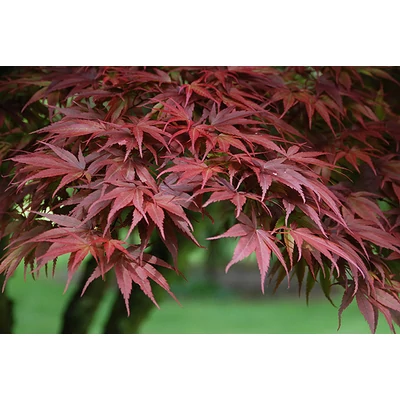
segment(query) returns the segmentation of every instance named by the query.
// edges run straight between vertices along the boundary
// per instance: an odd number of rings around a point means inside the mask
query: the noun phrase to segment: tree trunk
[[[130,315],[128,318],[126,307],[122,295],[118,293],[111,310],[108,320],[105,325],[104,333],[111,334],[134,334],[139,333],[139,330],[142,323],[148,316],[155,306],[149,298],[140,290],[139,286],[134,285],[132,289],[131,295],[129,303],[130,309]],[[168,262],[171,262],[171,257],[161,240],[157,237],[152,247],[151,254]],[[153,285],[153,292],[158,302],[166,293],[162,288],[157,285]],[[163,275],[167,277],[174,275],[173,271],[168,270],[164,270]]]
[[[211,240],[207,244],[208,251],[206,261],[204,268],[205,279],[209,284],[218,285],[218,273],[220,264],[215,261],[220,259],[219,255],[220,253],[219,245],[219,241],[215,240]]]
[[[118,293],[113,305],[107,322],[104,329],[104,333],[111,334],[134,333],[139,333],[139,329],[142,323],[147,317],[152,309],[155,307],[151,300],[141,291],[139,287],[135,285],[132,289],[129,303],[130,307],[130,315],[128,318],[126,307],[122,295]]]
[[[13,316],[13,301],[8,298],[6,288],[5,288],[4,292],[0,294],[0,334],[8,334],[12,333],[13,325],[14,321]],[[0,260],[4,254],[4,248],[6,247],[7,239],[3,237],[0,242]],[[0,277],[0,291],[2,287],[5,279],[4,273]]]
[[[63,325],[61,331],[64,334],[81,334],[88,333],[90,326],[95,314],[98,309],[107,287],[107,284],[100,278],[94,280],[88,287],[81,298],[81,294],[87,280],[91,275],[97,264],[94,258],[90,258],[84,267],[84,271],[79,281],[78,286],[65,311],[63,317]]]

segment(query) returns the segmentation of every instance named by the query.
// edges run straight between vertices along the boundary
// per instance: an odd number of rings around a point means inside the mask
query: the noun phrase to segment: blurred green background
[[[318,290],[311,293],[309,306],[306,305],[305,296],[298,297],[296,287],[288,290],[285,284],[275,295],[271,294],[273,288],[265,288],[266,295],[261,294],[259,283],[257,289],[239,289],[230,281],[210,284],[201,272],[204,268],[193,268],[194,273],[188,276],[188,282],[181,279],[174,282],[172,288],[181,303],[182,307],[172,300],[166,298],[160,304],[161,309],[154,308],[150,316],[142,326],[141,333],[147,334],[160,333],[228,333],[329,334],[369,333],[369,328],[354,302],[343,314],[342,327],[337,331],[338,322],[337,311]],[[65,264],[61,261],[54,278],[46,277],[44,273],[35,281],[29,276],[24,282],[23,268],[19,268],[7,284],[8,295],[14,300],[15,324],[15,333],[57,333],[60,328],[60,317],[74,289],[75,279],[65,294],[63,294],[66,279]],[[89,333],[101,333],[102,327],[113,300],[114,292],[109,291],[102,301]],[[391,333],[382,317],[376,333]],[[336,306],[340,304],[341,293],[339,291],[332,296]],[[233,277],[235,266],[225,275],[221,269],[221,277]],[[252,273],[257,272],[257,266],[251,265]]]

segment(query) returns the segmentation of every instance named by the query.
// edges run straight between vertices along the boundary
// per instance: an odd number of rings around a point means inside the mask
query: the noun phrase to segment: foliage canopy
[[[178,273],[178,236],[182,235],[200,247],[193,224],[197,218],[224,218],[230,226],[228,230],[208,239],[239,238],[234,253],[226,269],[255,252],[263,289],[267,274],[279,285],[286,277],[297,278],[300,288],[305,280],[307,297],[317,280],[328,298],[333,284],[345,288],[339,315],[355,299],[371,330],[375,332],[380,311],[392,329],[400,310],[398,260],[400,256],[400,135],[399,112],[393,99],[399,92],[395,69],[342,67],[74,67],[31,67],[3,79],[0,84],[1,107],[0,112],[2,179],[0,197],[0,235],[9,237],[10,245],[0,267],[8,279],[23,260],[25,269],[37,273],[52,260],[55,266],[59,256],[69,253],[67,285],[86,257],[91,254],[98,263],[86,285],[113,270],[129,313],[128,301],[134,282],[157,305],[150,282],[154,281],[175,298],[161,270],[170,268]],[[154,233],[160,236],[174,261],[171,265],[150,252]],[[32,97],[27,104],[19,104],[22,92]],[[223,204],[215,215],[212,203]]]

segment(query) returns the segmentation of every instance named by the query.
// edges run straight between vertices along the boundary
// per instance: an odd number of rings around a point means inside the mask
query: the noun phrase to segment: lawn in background
[[[273,297],[267,296],[261,300],[243,300],[236,298],[217,298],[211,292],[207,296],[192,298],[185,296],[181,299],[182,307],[170,299],[160,303],[160,311],[156,307],[142,326],[141,333],[227,333],[250,333],[301,334],[305,333],[322,334],[369,333],[368,326],[354,303],[343,313],[342,329],[337,333],[337,310],[325,298],[310,299],[310,306],[306,305],[304,297],[298,298]],[[15,333],[58,333],[60,326],[60,316],[74,288],[74,281],[67,292],[63,295],[66,277],[59,273],[55,278],[46,278],[44,274],[34,282],[30,276],[24,281],[22,268],[18,268],[16,273],[7,285],[7,289],[15,304]],[[101,325],[108,311],[112,296],[105,297],[90,333],[101,333]],[[381,315],[377,333],[390,333],[389,329],[385,323],[384,318]],[[340,296],[334,299],[339,305]]]
[[[310,301],[308,308],[303,299],[285,299],[273,300],[269,297],[267,301],[230,300],[194,299],[182,301],[183,308],[170,301],[162,303],[159,310],[154,310],[149,319],[144,322],[141,333],[219,333],[227,334],[232,333],[247,333],[260,334],[264,333],[283,334],[354,334],[370,333],[368,326],[354,303],[343,314],[341,330],[337,331],[338,322],[337,311],[329,302],[321,299]],[[391,333],[382,318],[377,333]]]

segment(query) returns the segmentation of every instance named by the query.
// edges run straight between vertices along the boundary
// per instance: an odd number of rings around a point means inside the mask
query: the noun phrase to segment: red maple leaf
[[[241,222],[233,226],[223,234],[213,237],[207,239],[212,240],[228,237],[240,237],[234,252],[233,257],[226,267],[227,272],[231,266],[247,257],[255,251],[257,260],[261,276],[261,287],[264,294],[264,285],[266,275],[270,266],[271,254],[274,253],[285,268],[288,273],[285,261],[276,243],[276,238],[269,232],[257,226],[257,222],[253,213],[253,220],[250,220],[245,214],[241,214],[237,219]]]

